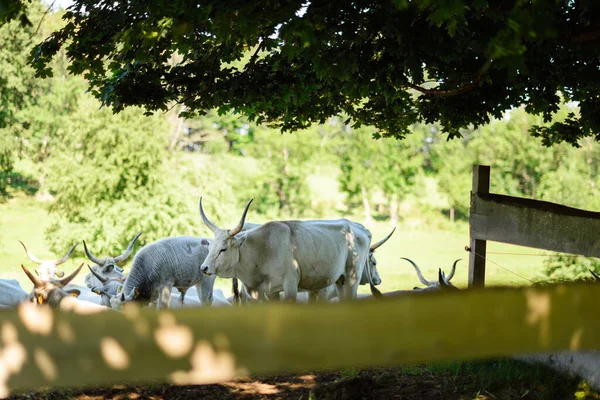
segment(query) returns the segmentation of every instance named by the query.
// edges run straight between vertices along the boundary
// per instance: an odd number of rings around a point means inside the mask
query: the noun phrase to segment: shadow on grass
[[[359,399],[490,399],[600,399],[600,395],[589,388],[586,383],[573,376],[556,372],[542,365],[533,365],[510,359],[488,360],[490,361],[420,365],[390,368],[356,369],[345,369],[293,375],[282,375],[270,377],[257,377],[242,379],[217,385],[173,386],[154,383],[78,390],[45,391],[12,397],[13,400],[32,399],[179,399],[183,400],[202,399],[302,399],[310,400]]]

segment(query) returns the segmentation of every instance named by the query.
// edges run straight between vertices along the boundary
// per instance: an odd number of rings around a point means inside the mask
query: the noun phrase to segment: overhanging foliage
[[[71,71],[85,76],[96,96],[116,111],[135,104],[150,110],[165,110],[175,102],[183,103],[186,116],[214,108],[241,112],[257,122],[266,122],[290,131],[325,122],[328,117],[344,112],[358,125],[374,125],[381,136],[404,137],[413,123],[438,121],[451,138],[459,135],[459,128],[488,123],[490,116],[499,117],[509,108],[523,105],[549,122],[563,100],[580,102],[580,113],[547,127],[533,126],[531,133],[543,137],[545,146],[564,141],[576,145],[580,137],[600,135],[600,73],[598,69],[600,36],[600,2],[589,0],[566,2],[562,0],[510,0],[386,1],[364,0],[346,2],[289,0],[281,2],[219,0],[194,2],[160,0],[155,2],[127,1],[106,3],[89,0],[76,0],[65,16],[68,23],[33,50],[33,63],[40,77],[51,75],[50,62],[60,48],[65,47],[72,61]]]

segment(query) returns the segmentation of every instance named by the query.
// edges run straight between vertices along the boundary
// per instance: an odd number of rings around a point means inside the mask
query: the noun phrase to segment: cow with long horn
[[[414,268],[421,283],[427,287],[425,288],[421,288],[415,287],[414,290],[426,290],[449,289],[457,289],[450,281],[453,277],[455,273],[457,263],[461,260],[457,259],[454,263],[450,272],[448,276],[439,268],[438,275],[438,279],[434,281],[430,281],[424,278],[419,268],[416,263],[411,260],[407,258],[400,258],[405,260],[412,264]]]
[[[85,280],[86,286],[92,289],[102,286],[102,282],[97,277],[97,275],[115,282],[119,281],[124,282],[126,277],[121,266],[124,265],[132,253],[136,242],[142,232],[139,232],[130,242],[125,251],[120,256],[100,258],[91,253],[84,240],[84,248],[87,258],[94,263],[90,269],[95,273],[90,273],[86,275]],[[111,294],[112,295],[118,294],[116,292]]]
[[[60,265],[67,261],[70,257],[72,253],[79,243],[73,245],[66,255],[59,259],[55,260],[49,260],[47,259],[43,260],[36,257],[26,246],[23,242],[19,241],[23,247],[29,259],[40,266],[35,270],[40,279],[45,281],[49,281],[56,278],[56,277],[61,278],[64,276],[64,272],[58,269],[58,265]]]
[[[26,300],[37,305],[48,305],[52,307],[58,307],[61,301],[68,296],[79,296],[79,290],[73,290],[68,292],[63,290],[63,287],[73,280],[80,271],[84,264],[82,263],[75,271],[68,276],[61,279],[46,281],[30,272],[24,265],[21,265],[22,269],[34,285],[32,292],[28,296]]]
[[[279,292],[283,292],[285,300],[296,301],[298,290],[317,292],[335,283],[338,297],[343,300],[355,298],[363,271],[368,265],[367,261],[371,242],[370,232],[345,219],[326,221],[274,221],[266,223],[257,228],[242,232],[246,216],[252,200],[247,203],[239,223],[232,230],[222,229],[213,224],[204,213],[201,197],[199,207],[203,222],[214,234],[214,238],[210,245],[208,254],[202,265],[202,272],[210,276],[215,275],[226,278],[239,278],[246,287],[264,297],[279,296]]]

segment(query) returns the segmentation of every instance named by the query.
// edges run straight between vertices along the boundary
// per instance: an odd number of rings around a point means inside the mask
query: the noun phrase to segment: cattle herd
[[[450,283],[459,260],[455,261],[447,277],[440,269],[436,280],[428,281],[413,261],[406,259],[414,268],[420,281],[426,288],[382,293],[375,287],[381,283],[374,252],[391,237],[394,231],[380,241],[372,243],[371,233],[364,225],[346,219],[295,221],[272,221],[261,225],[244,221],[252,200],[248,202],[237,225],[232,229],[222,229],[212,223],[205,214],[201,197],[199,209],[203,223],[215,234],[212,239],[187,236],[165,238],[146,245],[134,255],[129,274],[125,274],[122,267],[130,257],[141,232],[133,238],[123,253],[114,257],[97,257],[83,241],[86,256],[93,263],[85,279],[85,286],[70,283],[84,267],[83,263],[67,277],[59,268],[69,257],[78,244],[74,245],[65,256],[57,260],[40,260],[21,242],[29,259],[38,265],[34,273],[21,264],[23,270],[33,284],[33,289],[27,294],[16,280],[0,280],[0,307],[11,307],[23,302],[58,307],[74,302],[83,307],[120,310],[125,303],[133,302],[158,308],[201,305],[210,306],[229,306],[240,303],[259,302],[281,299],[294,302],[333,302],[373,296],[380,297],[456,288]],[[217,276],[232,279],[233,296],[226,298],[221,290],[213,288]],[[357,295],[358,286],[369,284],[372,295]]]

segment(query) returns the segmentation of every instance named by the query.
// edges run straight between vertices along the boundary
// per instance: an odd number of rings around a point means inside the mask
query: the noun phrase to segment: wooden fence
[[[521,289],[492,289],[442,293],[415,294],[401,297],[336,304],[316,305],[269,304],[246,307],[182,309],[157,312],[153,310],[129,307],[124,314],[110,311],[91,315],[54,311],[25,304],[18,309],[0,311],[0,398],[11,392],[48,387],[76,387],[146,381],[187,384],[217,382],[249,374],[269,374],[289,372],[312,372],[327,368],[381,366],[410,363],[461,360],[563,350],[600,349],[600,323],[597,306],[600,295],[600,285],[577,284]]]
[[[470,216],[470,254],[468,280],[470,287],[483,287],[485,282],[486,241],[492,241],[587,256],[600,257],[600,213],[582,210],[548,202],[489,193],[490,179],[490,166],[474,165],[473,170]]]
[[[418,293],[397,297],[337,304],[315,305],[272,304],[229,308],[203,308],[156,311],[129,306],[121,313],[110,311],[89,315],[47,309],[24,304],[17,309],[0,310],[0,398],[16,391],[150,381],[188,384],[220,382],[244,375],[317,371],[328,368],[383,366],[411,363],[474,359],[563,350],[600,349],[600,323],[597,306],[600,295],[600,285],[582,283],[531,288],[474,290],[444,293]],[[475,166],[474,171],[470,221],[471,233],[470,286],[483,286],[485,274],[485,244],[490,240],[587,255],[598,255],[600,243],[594,234],[600,226],[599,214],[533,200],[521,199],[489,193],[489,167]]]

